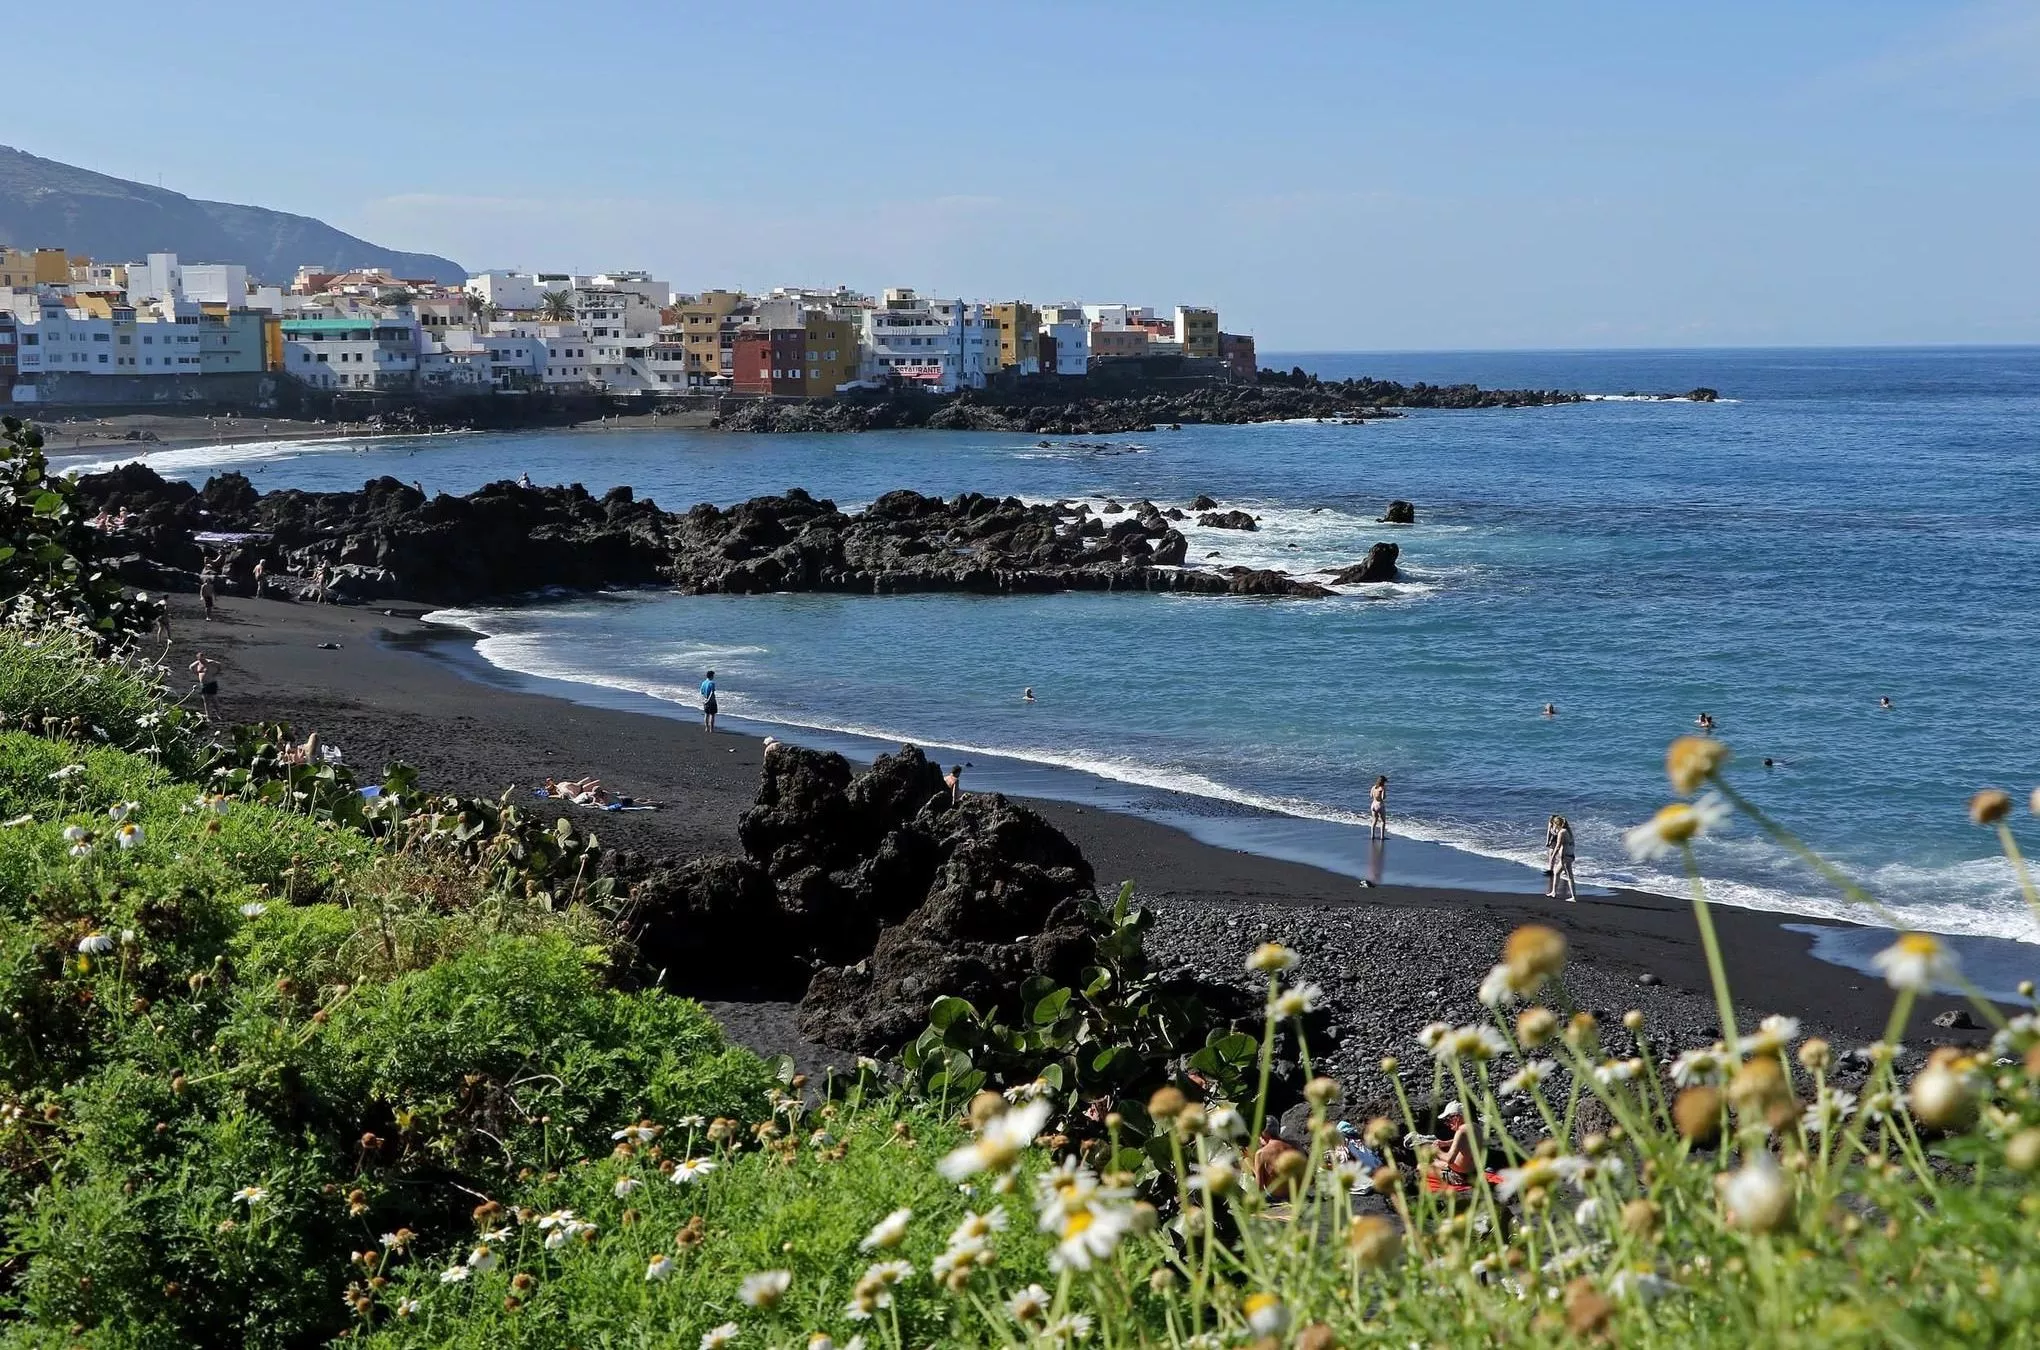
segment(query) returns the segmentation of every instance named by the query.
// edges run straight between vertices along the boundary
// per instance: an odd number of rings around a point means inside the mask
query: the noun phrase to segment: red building
[[[807,334],[804,329],[753,330],[739,331],[734,338],[732,366],[732,388],[739,393],[799,396],[805,394],[804,366]]]
[[[1250,382],[1257,380],[1258,371],[1255,341],[1251,336],[1220,333],[1219,338],[1219,356],[1236,376]]]

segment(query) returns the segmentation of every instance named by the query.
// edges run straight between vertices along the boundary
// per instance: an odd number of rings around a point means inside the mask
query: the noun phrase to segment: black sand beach
[[[1566,991],[1613,1025],[1627,1008],[1643,1010],[1653,1040],[1679,1048],[1713,1037],[1718,1021],[1690,906],[1664,897],[1626,891],[1569,904],[1523,895],[1394,886],[1368,888],[1343,875],[1210,846],[1157,821],[1048,800],[1029,803],[1079,844],[1105,890],[1128,878],[1159,917],[1149,945],[1160,957],[1240,980],[1244,954],[1262,939],[1281,939],[1304,953],[1301,977],[1323,984],[1342,1047],[1320,1063],[1351,1079],[1385,1053],[1415,1057],[1414,1032],[1430,1020],[1469,1021],[1479,1011],[1474,992],[1510,929],[1531,919],[1559,926],[1571,945]],[[762,742],[727,730],[708,736],[697,719],[612,710],[524,691],[513,676],[494,677],[427,655],[430,644],[464,641],[458,631],[420,622],[419,607],[339,608],[223,596],[218,619],[204,623],[194,599],[174,597],[173,668],[183,669],[198,648],[221,660],[221,714],[228,722],[289,721],[300,735],[315,729],[362,769],[398,758],[416,767],[428,787],[492,794],[554,778],[594,774],[613,790],[665,804],[654,814],[581,814],[606,846],[675,857],[736,850],[735,822],[756,795]],[[1810,937],[1785,929],[1786,917],[1717,906],[1715,915],[1743,1028],[1765,1013],[1786,1013],[1850,1046],[1876,1038],[1890,1013],[1890,992],[1878,980],[1810,956]],[[826,1052],[798,1043],[788,1003],[710,1004],[739,1041],[817,1062]],[[1912,1041],[1978,1039],[1977,1031],[1940,1031],[1928,1020],[1961,1002],[1930,997],[1913,1014]]]

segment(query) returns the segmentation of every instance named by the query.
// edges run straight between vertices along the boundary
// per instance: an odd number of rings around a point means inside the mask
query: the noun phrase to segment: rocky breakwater
[[[234,590],[252,590],[253,567],[261,561],[276,590],[287,591],[325,566],[331,599],[368,600],[397,596],[434,603],[459,603],[553,587],[581,589],[659,582],[666,575],[668,514],[621,486],[597,499],[581,487],[527,489],[508,482],[493,483],[465,496],[428,496],[417,487],[383,476],[352,492],[257,491],[239,472],[216,476],[200,491],[183,482],[164,480],[145,466],[130,465],[80,480],[80,496],[94,509],[130,513],[130,525],[113,537],[117,568],[127,581],[169,589],[196,589],[199,570],[211,564]]]
[[[1002,594],[1089,590],[1322,598],[1335,591],[1275,569],[1189,567],[1184,510],[1143,501],[1093,512],[1086,504],[1033,504],[967,492],[948,500],[895,490],[854,515],[798,489],[725,508],[704,504],[682,514],[669,513],[620,486],[598,498],[581,487],[527,487],[500,481],[465,496],[433,495],[385,476],[353,492],[256,491],[243,474],[221,474],[199,490],[134,464],[80,481],[87,510],[129,513],[129,525],[110,536],[118,573],[134,585],[193,590],[203,567],[222,573],[230,591],[249,592],[256,563],[263,563],[272,593],[295,594],[323,567],[330,599],[365,602],[397,597],[439,604],[457,604],[542,590],[666,584],[693,594],[801,591],[888,594],[940,591]],[[1253,530],[1253,516],[1199,497],[1205,525]],[[1364,580],[1393,580],[1393,553],[1384,575],[1376,546]]]
[[[1236,568],[1221,572],[1184,568],[1189,543],[1170,514],[1148,501],[1095,514],[1084,504],[1039,505],[969,493],[946,500],[904,490],[887,494],[854,516],[798,491],[721,510],[705,504],[686,514],[672,536],[674,585],[698,593],[782,591],[1039,593],[1069,590],[1152,591],[1320,598],[1335,592],[1273,570]]]

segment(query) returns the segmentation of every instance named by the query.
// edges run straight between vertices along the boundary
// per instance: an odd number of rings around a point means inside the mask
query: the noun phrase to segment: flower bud
[[[1974,1118],[1977,1105],[1977,1087],[1973,1061],[1957,1052],[1944,1047],[1935,1051],[1927,1064],[1914,1079],[1908,1094],[1908,1104],[1914,1117],[1923,1123],[1937,1129],[1954,1130],[1966,1127]]]
[[[2006,1145],[2006,1161],[2009,1166],[2018,1172],[2032,1172],[2040,1169],[2040,1129],[2028,1128],[2013,1136]]]
[[[1709,1086],[1693,1086],[1680,1091],[1673,1105],[1674,1123],[1681,1137],[1696,1145],[1710,1143],[1720,1130],[1721,1093]]]
[[[1347,1236],[1347,1246],[1361,1267],[1372,1270],[1382,1269],[1394,1263],[1401,1253],[1402,1234],[1394,1222],[1380,1215],[1368,1215],[1354,1219],[1350,1224]]]
[[[1798,1056],[1800,1062],[1808,1071],[1819,1072],[1826,1070],[1832,1062],[1831,1045],[1825,1040],[1817,1037],[1808,1039],[1799,1049]]]
[[[1517,1016],[1516,1029],[1519,1042],[1525,1050],[1540,1048],[1551,1040],[1557,1029],[1557,1018],[1548,1008],[1533,1006],[1525,1009]]]
[[[1158,1121],[1170,1120],[1182,1111],[1187,1102],[1184,1094],[1173,1085],[1166,1085],[1153,1092],[1148,1103],[1148,1112],[1151,1118]]]
[[[1304,1094],[1308,1102],[1315,1107],[1323,1108],[1336,1103],[1340,1099],[1341,1090],[1337,1081],[1321,1076],[1312,1079],[1305,1085]]]
[[[2012,803],[2009,794],[2000,789],[1990,788],[1976,792],[1971,799],[1969,806],[1969,815],[1973,822],[1980,825],[1993,825],[2002,821],[2009,815]]]

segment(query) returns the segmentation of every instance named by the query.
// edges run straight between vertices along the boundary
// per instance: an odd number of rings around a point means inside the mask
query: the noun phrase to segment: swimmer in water
[[[1558,711],[1554,703],[1548,702],[1543,706],[1542,712],[1542,716],[1549,718],[1554,718],[1558,715]]]
[[[1710,735],[1715,730],[1716,724],[1715,719],[1707,711],[1701,711],[1695,719],[1695,725],[1705,733]]]
[[[1893,702],[1889,696],[1881,696],[1879,702],[1879,708],[1883,711],[1892,711],[1894,708]]]
[[[1035,701],[1035,695],[1031,687],[1026,687],[1023,691],[1022,697],[1023,701],[1031,703]]]

